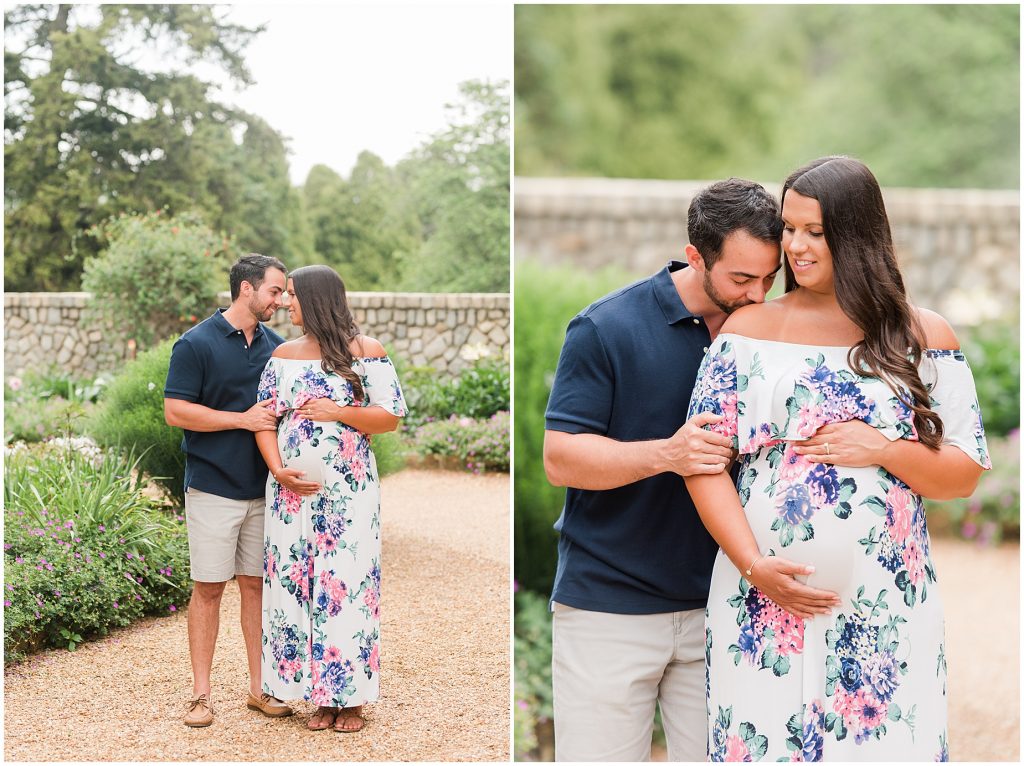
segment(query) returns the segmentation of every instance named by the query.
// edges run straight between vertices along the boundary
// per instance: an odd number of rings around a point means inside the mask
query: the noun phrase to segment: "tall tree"
[[[460,101],[448,106],[449,126],[400,164],[399,169],[409,181],[423,229],[423,244],[407,258],[402,286],[410,290],[509,292],[509,199],[510,139],[508,82],[469,81],[460,85]]]
[[[186,71],[199,63],[216,66],[237,83],[250,83],[242,52],[259,29],[227,23],[222,10],[202,5],[63,5],[18,5],[5,12],[5,284],[7,290],[74,289],[79,283],[83,260],[97,252],[97,241],[80,236],[84,230],[116,213],[160,209],[198,211],[216,229],[240,229],[242,246],[282,253],[292,241],[271,225],[254,225],[254,221],[291,223],[290,207],[299,204],[283,190],[288,178],[280,174],[285,145],[265,123],[217,103],[210,95],[211,84]],[[257,193],[257,185],[269,182],[277,186]],[[232,134],[245,132],[246,137],[240,147]],[[156,62],[147,69],[140,62]]]

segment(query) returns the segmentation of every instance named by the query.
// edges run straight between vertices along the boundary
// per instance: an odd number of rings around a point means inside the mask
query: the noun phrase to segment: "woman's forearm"
[[[696,475],[684,477],[688,491],[707,530],[732,562],[743,573],[761,553],[737,495],[735,487],[728,472],[714,475]]]
[[[919,442],[900,439],[890,442],[880,450],[879,464],[889,472],[900,479],[919,495],[936,500],[944,500],[971,496],[983,471],[982,467],[957,447],[945,444],[936,451]]]
[[[271,475],[276,476],[283,466],[282,459],[278,448],[276,431],[259,431],[254,434],[258,448],[264,460],[267,465]]]
[[[360,407],[346,406],[339,408],[337,420],[366,434],[378,434],[393,431],[397,428],[400,418],[378,406]]]

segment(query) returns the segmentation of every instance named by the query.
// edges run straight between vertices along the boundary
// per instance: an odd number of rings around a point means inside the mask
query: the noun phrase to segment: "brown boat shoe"
[[[214,721],[214,711],[208,694],[204,693],[195,698],[190,701],[188,710],[183,719],[186,726],[197,728],[209,726]]]
[[[263,692],[258,698],[249,692],[247,696],[246,706],[250,709],[258,711],[269,717],[277,718],[291,716],[294,711],[288,706],[269,694]]]

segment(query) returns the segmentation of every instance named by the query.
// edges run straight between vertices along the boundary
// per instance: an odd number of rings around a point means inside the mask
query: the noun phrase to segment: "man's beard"
[[[261,306],[254,297],[250,302],[248,307],[252,314],[261,322],[269,320],[274,314],[276,310],[273,305],[273,302]]]
[[[710,300],[722,311],[727,314],[730,314],[739,308],[750,304],[753,301],[743,299],[729,303],[722,298],[714,287],[710,277],[710,270],[705,270],[703,276],[703,287],[704,291]]]

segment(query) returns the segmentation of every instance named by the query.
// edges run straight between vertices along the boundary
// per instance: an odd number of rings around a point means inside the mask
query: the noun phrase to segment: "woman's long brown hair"
[[[319,344],[322,358],[321,365],[325,373],[334,372],[352,384],[354,399],[358,402],[365,396],[361,378],[352,368],[353,355],[349,347],[360,332],[355,322],[347,301],[344,283],[340,276],[330,267],[322,265],[313,265],[299,268],[289,274],[301,310],[304,332],[312,336]]]
[[[923,331],[909,304],[893,246],[890,227],[878,181],[863,163],[848,157],[834,156],[817,159],[793,172],[783,184],[781,203],[789,190],[816,200],[820,204],[824,237],[832,255],[835,292],[840,308],[863,331],[864,339],[851,348],[848,360],[851,368],[886,381],[914,414],[914,422],[920,441],[933,449],[940,445],[943,429],[941,419],[930,407],[930,397],[918,371],[923,351]],[[798,287],[788,260],[784,260],[786,293]]]

